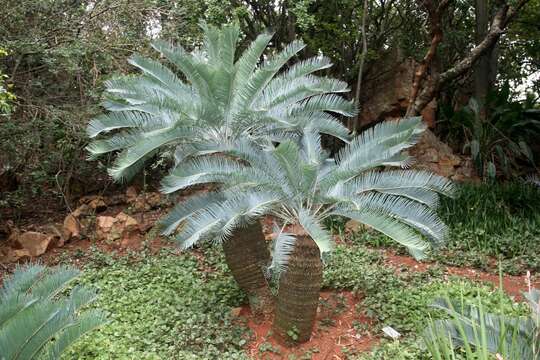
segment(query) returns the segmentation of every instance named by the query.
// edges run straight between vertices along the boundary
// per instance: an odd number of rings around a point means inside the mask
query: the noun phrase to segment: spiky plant
[[[420,118],[408,118],[402,120],[381,123],[363,133],[342,149],[334,160],[321,148],[319,135],[314,131],[306,131],[298,143],[291,140],[283,141],[277,148],[258,152],[250,143],[242,141],[222,151],[231,157],[209,157],[195,159],[173,170],[162,182],[163,192],[170,193],[196,184],[207,183],[222,183],[220,191],[195,197],[177,205],[163,222],[165,233],[170,234],[177,231],[177,238],[183,248],[188,248],[203,240],[224,241],[234,232],[264,215],[271,215],[280,220],[281,229],[275,242],[273,259],[268,269],[278,273],[288,268],[279,278],[279,294],[274,326],[278,335],[285,336],[292,328],[297,330],[297,341],[308,341],[315,317],[322,277],[321,255],[332,250],[332,235],[323,227],[323,220],[330,216],[342,216],[359,221],[403,244],[415,256],[420,257],[430,244],[439,245],[446,236],[447,230],[434,211],[438,203],[438,194],[452,195],[453,186],[447,179],[427,172],[410,170],[381,171],[381,167],[408,167],[412,160],[401,152],[414,144],[424,129]]]
[[[41,265],[32,265],[17,268],[13,274],[4,280],[4,284],[0,291],[0,358],[4,360],[59,359],[62,352],[81,337],[106,322],[105,314],[98,310],[86,310],[81,312],[81,308],[95,300],[96,296],[95,292],[80,286],[73,287],[69,294],[65,294],[65,290],[74,279],[79,275],[79,271],[68,267],[47,268]]]
[[[237,59],[236,52],[240,37],[239,26],[232,24],[219,28],[203,25],[204,41],[202,47],[189,53],[182,48],[162,41],[156,41],[152,45],[174,68],[160,62],[136,55],[129,62],[141,71],[140,75],[117,78],[106,82],[107,99],[103,105],[109,112],[91,121],[88,127],[88,136],[95,138],[113,132],[110,136],[94,141],[88,148],[93,157],[113,151],[121,151],[109,173],[117,180],[129,179],[137,173],[148,159],[159,153],[173,153],[177,168],[182,169],[185,161],[198,156],[218,153],[240,139],[251,142],[255,148],[273,147],[272,142],[300,136],[308,128],[346,140],[349,132],[332,114],[354,116],[355,106],[336,94],[348,91],[347,83],[330,78],[317,76],[312,73],[331,67],[331,63],[326,57],[318,56],[287,66],[305,46],[301,41],[294,41],[278,53],[266,56],[264,52],[272,38],[270,33],[260,34]],[[266,246],[260,227],[254,224],[249,236],[232,237],[233,244],[225,244],[224,248],[228,264],[240,286],[250,293],[263,291],[269,297],[266,284],[259,264],[268,260],[268,251],[260,248]],[[237,275],[259,267],[258,273],[248,277],[241,277]],[[233,251],[237,247],[244,249],[241,254]]]
[[[466,304],[463,300],[456,302],[449,299],[440,299],[431,306],[445,312],[449,317],[449,319],[432,321],[423,333],[423,338],[428,350],[435,360],[448,360],[455,359],[457,353],[463,353],[463,357],[458,358],[481,360],[491,360],[496,354],[498,359],[540,360],[540,290],[532,288],[524,295],[531,310],[530,317],[513,317],[490,313],[485,311],[480,301],[476,304]]]

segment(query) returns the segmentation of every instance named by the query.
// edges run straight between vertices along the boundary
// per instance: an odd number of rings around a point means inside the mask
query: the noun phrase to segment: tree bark
[[[490,81],[490,67],[491,63],[490,59],[493,48],[492,48],[481,55],[475,66],[474,73],[474,97],[478,100],[481,109],[480,114],[481,118],[485,120],[486,114],[485,101],[488,93],[491,86]],[[488,3],[484,0],[476,0],[475,3],[476,30],[475,34],[476,44],[479,44],[485,37],[488,30]]]
[[[361,30],[362,34],[362,49],[359,66],[358,73],[356,88],[355,97],[355,104],[359,105],[360,98],[364,65],[368,50],[367,46],[367,42],[366,25],[369,7],[368,0],[364,0],[364,5],[363,9]],[[360,118],[360,112],[356,119],[353,119],[354,122],[350,128],[355,134],[359,126],[360,128],[362,124],[359,124]]]
[[[411,116],[415,115],[415,103],[424,80],[434,58],[435,58],[437,49],[443,38],[442,23],[442,16],[449,4],[451,0],[442,0],[437,7],[433,2],[425,0],[423,3],[426,8],[428,15],[430,26],[431,41],[430,46],[426,54],[417,68],[414,75],[413,83],[409,100],[409,104],[406,112],[406,116]]]
[[[481,42],[472,49],[467,56],[458,62],[451,68],[436,76],[434,76],[425,84],[412,104],[412,109],[407,112],[411,115],[419,114],[424,108],[438,93],[443,85],[469,71],[482,55],[494,47],[507,26],[519,12],[530,0],[520,0],[515,6],[511,7],[507,3],[502,4],[491,22],[490,28]]]
[[[277,302],[273,328],[277,338],[288,344],[302,343],[309,340],[315,323],[322,279],[322,263],[319,249],[311,237],[304,235],[298,235],[294,250],[289,259],[287,270],[280,276]]]
[[[259,221],[246,227],[237,229],[231,238],[223,243],[223,248],[225,255],[226,262],[234,278],[238,284],[247,294],[252,312],[257,316],[263,315],[266,316],[272,312],[274,300],[264,273],[264,267],[268,265],[270,261],[270,254]]]

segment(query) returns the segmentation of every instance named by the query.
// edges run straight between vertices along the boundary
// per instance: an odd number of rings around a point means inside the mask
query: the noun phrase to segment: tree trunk
[[[445,84],[459,77],[471,69],[482,55],[494,47],[507,26],[530,0],[519,0],[511,8],[504,0],[492,20],[488,31],[482,41],[475,46],[464,58],[459,61],[452,67],[441,73],[426,83],[422,88],[413,104],[413,107],[407,112],[411,115],[419,114],[424,108],[438,93]]]
[[[365,61],[366,56],[368,51],[367,44],[366,23],[369,9],[368,5],[368,0],[364,0],[361,29],[362,35],[362,51],[360,55],[360,60],[357,79],[356,89],[354,101],[358,107],[360,103],[360,99],[362,84],[362,79]],[[360,117],[361,113],[359,112],[355,118],[351,118],[350,122],[353,121],[352,128],[350,125],[349,129],[356,135],[357,128],[362,126],[364,124],[360,124]]]
[[[490,81],[490,67],[491,63],[490,59],[492,54],[492,47],[480,56],[475,65],[474,74],[474,95],[480,106],[480,115],[482,119],[486,119],[486,108],[485,104],[486,98],[491,86]],[[476,0],[475,3],[476,31],[475,30],[476,45],[478,45],[486,36],[488,29],[488,3],[484,0]]]
[[[273,310],[273,297],[263,271],[264,267],[268,265],[270,261],[270,255],[259,221],[246,227],[237,229],[231,238],[223,243],[223,248],[225,255],[226,262],[234,278],[239,285],[247,294],[252,312],[256,315],[269,315]]]
[[[293,253],[290,255],[287,270],[280,276],[277,304],[273,327],[277,337],[286,343],[290,344],[306,342],[310,339],[316,317],[322,279],[322,265],[319,249],[314,241],[308,235],[299,235],[297,239]]]

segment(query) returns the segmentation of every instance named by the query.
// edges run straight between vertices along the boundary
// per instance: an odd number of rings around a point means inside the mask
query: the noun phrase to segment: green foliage
[[[471,300],[476,299],[481,299],[483,305],[491,311],[508,314],[524,314],[524,308],[515,308],[511,299],[498,293],[487,286],[478,285],[470,281],[452,278],[448,282],[444,278],[442,272],[434,268],[425,273],[407,272],[396,272],[394,268],[385,265],[384,258],[376,251],[367,249],[356,241],[351,245],[341,245],[336,247],[325,268],[323,286],[329,288],[353,290],[362,294],[364,300],[359,306],[359,310],[377,319],[377,330],[388,325],[403,333],[413,333],[418,332],[424,328],[429,305],[436,299],[447,293]]]
[[[540,189],[533,185],[517,182],[505,184],[465,184],[461,185],[455,199],[444,199],[441,203],[440,214],[450,228],[450,239],[448,243],[448,251],[443,252],[440,257],[436,255],[436,259],[444,263],[458,265],[471,265],[485,269],[493,269],[493,263],[492,258],[499,258],[502,262],[503,268],[506,273],[521,274],[528,270],[538,271],[540,264],[537,255],[540,251]]]
[[[12,85],[6,83],[7,75],[3,73],[0,68],[0,117],[8,116],[12,110],[12,102],[16,100],[16,96],[11,92]],[[4,57],[8,55],[8,51],[0,46],[0,61]]]
[[[385,265],[384,258],[379,252],[364,247],[359,239],[352,239],[352,244],[338,245],[327,263],[324,273],[324,284],[325,288],[348,289],[360,293],[363,300],[357,306],[357,311],[365,313],[377,320],[374,326],[368,328],[370,333],[377,333],[385,326],[391,326],[402,334],[398,342],[385,340],[370,353],[360,355],[358,359],[401,359],[405,360],[420,359],[431,359],[427,350],[418,336],[427,324],[428,320],[445,318],[444,312],[434,311],[429,306],[437,299],[447,294],[474,303],[480,302],[484,308],[491,312],[511,316],[523,316],[529,313],[524,305],[517,305],[508,297],[490,287],[454,277],[447,278],[436,268],[424,273],[409,272],[405,270],[397,271],[393,268]]]
[[[530,289],[526,296],[531,313],[526,316],[518,317],[489,313],[480,301],[472,303],[468,303],[462,298],[457,301],[446,298],[437,300],[432,306],[448,314],[449,319],[432,321],[423,333],[423,338],[430,353],[435,360],[449,359],[455,359],[457,353],[462,353],[464,359],[472,359],[487,360],[492,359],[495,354],[504,359],[512,359],[535,360],[540,359],[540,292],[536,289]]]
[[[496,271],[498,260],[502,263],[504,273],[516,275],[523,274],[528,270],[536,271],[540,270],[540,261],[536,255],[540,250],[540,189],[533,184],[521,182],[509,183],[471,184],[464,183],[457,186],[456,198],[442,198],[438,213],[450,230],[446,247],[430,254],[431,258],[443,264],[458,266],[470,266],[489,271]],[[403,253],[403,248],[371,230],[362,230],[350,235],[355,241],[373,247],[391,247]],[[337,231],[343,232],[344,223],[337,224]]]
[[[52,208],[64,205],[61,192],[70,199],[103,188],[108,181],[104,167],[84,161],[87,142],[84,129],[89,119],[97,113],[97,105],[104,82],[112,73],[132,71],[125,61],[134,51],[149,52],[149,40],[155,36],[153,25],[161,30],[160,34],[193,48],[202,36],[197,22],[204,15],[206,4],[200,1],[124,0],[89,1],[63,1],[5,0],[0,13],[0,43],[2,48],[9,49],[9,53],[0,57],[0,73],[9,75],[7,90],[17,96],[16,101],[10,100],[11,116],[0,120],[0,139],[11,139],[0,143],[0,173],[8,169],[14,185],[0,194],[0,208],[13,212],[15,217],[22,211],[35,208],[36,198]],[[0,108],[5,108],[5,93],[0,89]]]
[[[154,256],[144,253],[116,259],[106,254],[95,253],[81,280],[82,284],[91,284],[100,290],[100,299],[95,305],[108,311],[111,321],[93,336],[85,339],[75,346],[64,359],[125,359],[129,358],[144,359],[214,359],[218,358],[245,359],[242,348],[248,338],[246,329],[231,316],[231,309],[240,305],[244,297],[230,276],[224,272],[226,266],[219,251],[207,249],[203,261],[189,254],[178,255],[166,250]]]
[[[509,85],[504,85],[501,89],[489,93],[482,107],[475,99],[471,99],[468,105],[455,113],[450,107],[443,108],[443,126],[447,127],[449,141],[453,141],[463,146],[463,151],[471,154],[478,173],[483,179],[494,179],[498,174],[508,178],[514,178],[520,175],[519,171],[525,161],[534,166],[534,156],[529,144],[533,144],[540,134],[540,122],[536,119],[538,108],[537,99],[531,95],[523,101],[512,100]],[[486,115],[481,114],[481,107],[485,108]]]
[[[80,275],[79,271],[67,267],[49,268],[39,265],[30,265],[17,268],[13,274],[4,280],[3,286],[0,290],[0,352],[5,360],[26,359],[59,359],[61,354],[80,338],[106,322],[105,313],[99,310],[81,310],[96,300],[96,294],[87,288],[79,286],[73,287],[67,295],[64,291],[74,279]]]

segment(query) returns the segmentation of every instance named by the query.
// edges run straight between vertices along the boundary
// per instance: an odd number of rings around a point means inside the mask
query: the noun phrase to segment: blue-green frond
[[[369,209],[354,209],[345,207],[343,208],[338,208],[332,212],[332,214],[346,217],[352,219],[369,226],[375,230],[380,232],[408,248],[408,249],[415,258],[421,259],[424,255],[425,251],[429,248],[428,244],[420,234],[407,225],[393,217],[383,212]]]
[[[235,160],[229,159],[222,156],[211,156],[209,157],[202,157],[196,158],[184,164],[180,164],[173,169],[170,174],[163,178],[161,185],[161,191],[165,193],[170,193],[196,185],[215,182],[223,182],[230,176],[242,172],[245,166]]]
[[[220,202],[225,200],[224,196],[219,192],[210,192],[206,193],[191,196],[185,200],[177,204],[164,218],[159,221],[159,225],[161,226],[163,235],[171,235],[181,224],[194,214],[209,207],[216,202]]]
[[[331,236],[329,232],[323,228],[320,220],[306,209],[301,208],[298,212],[298,222],[310,236],[314,240],[318,247],[322,256],[326,253],[332,251],[333,247],[333,241]]]
[[[290,255],[293,253],[296,242],[296,238],[294,234],[285,232],[278,228],[274,226],[274,232],[276,235],[273,241],[272,250],[272,259],[271,263],[268,268],[269,273],[278,277],[287,270],[287,266],[289,259]]]

